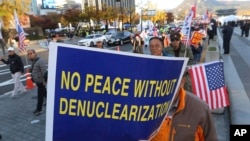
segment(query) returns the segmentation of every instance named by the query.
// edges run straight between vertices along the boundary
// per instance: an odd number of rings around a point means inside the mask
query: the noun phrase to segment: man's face
[[[149,44],[150,48],[151,55],[160,56],[162,55],[163,46],[160,40],[156,39],[152,39],[150,42],[150,46]]]
[[[171,38],[171,43],[174,48],[177,49],[179,48],[180,41],[181,40],[177,38],[173,38],[172,40]]]
[[[97,48],[102,48],[102,42],[97,42]]]
[[[8,53],[10,56],[14,55],[14,51],[8,51]]]
[[[27,51],[27,55],[30,60],[33,60],[35,57],[35,53],[31,51]]]

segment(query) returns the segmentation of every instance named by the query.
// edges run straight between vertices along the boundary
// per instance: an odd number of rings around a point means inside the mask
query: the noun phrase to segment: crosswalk
[[[5,66],[7,65],[0,65],[0,73],[0,77],[7,74],[10,74],[10,71],[8,67]],[[14,84],[13,79],[10,79],[2,82],[1,80],[0,83],[0,87],[6,86],[9,85]],[[20,80],[23,81],[21,82],[26,81],[26,72],[25,74],[21,75]],[[30,68],[30,65],[28,65],[24,66],[25,70],[27,68]],[[7,69],[1,69],[2,68],[4,67]]]

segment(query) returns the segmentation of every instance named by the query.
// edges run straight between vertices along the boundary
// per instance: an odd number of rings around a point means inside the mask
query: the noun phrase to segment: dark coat
[[[223,39],[231,40],[231,39],[233,32],[233,27],[229,25],[226,25],[223,29],[222,31],[223,35]]]
[[[19,72],[24,73],[24,66],[20,56],[16,54],[12,55],[9,55],[8,59],[6,60],[2,59],[1,61],[6,64],[9,64],[10,70],[12,74],[16,74],[14,73]]]

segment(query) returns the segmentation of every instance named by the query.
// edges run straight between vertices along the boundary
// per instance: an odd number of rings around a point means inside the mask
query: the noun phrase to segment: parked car
[[[111,39],[109,39],[107,44],[110,45],[115,45],[117,44],[122,45],[127,42],[130,42],[130,37],[133,36],[134,36],[134,34],[128,31],[120,31],[122,32],[118,32],[111,36]]]
[[[105,44],[107,43],[107,40],[105,36],[100,34],[91,34],[87,36],[83,39],[78,41],[78,45],[81,46],[85,46],[92,47],[96,45],[97,41],[102,41],[104,45]]]
[[[103,35],[106,36],[107,40],[110,40],[113,35],[115,35],[116,32],[114,31],[111,31],[107,32]]]

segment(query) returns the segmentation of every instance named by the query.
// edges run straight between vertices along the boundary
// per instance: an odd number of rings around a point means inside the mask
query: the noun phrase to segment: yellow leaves
[[[166,12],[162,10],[163,11],[156,11],[156,13],[151,19],[154,23],[158,21],[162,22],[160,23],[164,23],[164,22],[167,18],[167,13]]]
[[[0,16],[2,19],[4,24],[4,28],[9,28],[10,22],[11,20],[15,20],[13,18],[14,10],[15,8],[19,16],[20,15],[21,15],[29,11],[31,0],[12,0],[14,1],[8,0],[2,0],[2,3],[0,5]]]

